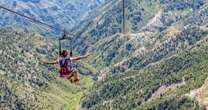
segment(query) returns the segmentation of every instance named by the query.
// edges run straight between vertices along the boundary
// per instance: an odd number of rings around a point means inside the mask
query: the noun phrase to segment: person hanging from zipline
[[[73,61],[77,61],[88,57],[91,54],[83,55],[85,56],[80,56],[72,58],[70,54],[70,57],[68,57],[68,52],[65,50],[64,50],[60,52],[60,56],[61,56],[59,60],[55,61],[47,62],[49,61],[45,61],[42,63],[49,64],[58,64],[60,65],[60,69],[59,74],[60,72],[60,77],[62,77],[66,79],[68,79],[72,82],[78,82],[79,80],[79,78],[78,78],[76,69],[73,69],[72,66]],[[3,9],[12,13],[18,16],[20,16],[24,18],[28,19],[33,22],[37,24],[41,25],[45,27],[52,28],[50,29],[62,31],[64,32],[64,35],[59,39],[60,43],[61,41],[62,40],[67,39],[67,31],[64,29],[62,29],[49,25],[48,24],[37,20],[29,16],[27,16],[16,11],[13,11],[13,10],[0,5],[0,9]],[[59,45],[60,47],[59,51],[60,49],[61,51],[61,43]],[[72,54],[72,52],[69,53]]]
[[[63,50],[60,52],[60,56],[59,60],[55,61],[45,61],[42,63],[47,64],[59,64],[60,68],[59,73],[60,77],[64,78],[65,79],[69,80],[73,83],[75,83],[79,81],[78,75],[77,74],[77,70],[73,68],[72,64],[73,64],[74,61],[78,61],[82,59],[86,58],[91,54],[87,54],[83,56],[70,57],[72,56],[72,52],[70,52],[70,56],[67,55],[69,54],[67,50]]]

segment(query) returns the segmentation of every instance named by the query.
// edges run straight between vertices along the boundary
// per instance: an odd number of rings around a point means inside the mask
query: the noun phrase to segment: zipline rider
[[[44,61],[44,64],[59,64],[60,68],[59,73],[60,77],[64,78],[65,79],[70,80],[72,82],[78,82],[79,80],[77,73],[77,70],[73,68],[72,64],[73,64],[74,61],[79,61],[79,60],[87,58],[87,57],[91,55],[89,54],[85,54],[87,55],[81,56],[71,57],[71,54],[68,58],[68,54],[67,50],[63,50],[60,55],[60,56],[59,60],[53,61]]]

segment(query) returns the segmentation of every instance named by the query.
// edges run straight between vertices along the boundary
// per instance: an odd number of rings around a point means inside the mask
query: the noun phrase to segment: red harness
[[[62,59],[59,61],[60,67],[59,74],[60,72],[60,77],[63,77],[67,75],[70,75],[71,71],[72,73],[72,68],[69,66],[71,66],[71,62],[70,58],[65,58],[67,59]]]

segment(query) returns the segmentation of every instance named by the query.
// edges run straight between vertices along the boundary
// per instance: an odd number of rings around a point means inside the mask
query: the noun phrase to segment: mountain
[[[93,55],[88,59],[83,61],[78,65],[83,76],[81,74],[82,81],[80,86],[74,86],[65,81],[58,78],[53,74],[48,74],[48,71],[52,73],[57,73],[57,68],[53,66],[45,66],[40,63],[42,59],[55,59],[57,54],[57,47],[53,40],[47,40],[38,34],[32,33],[25,33],[24,29],[16,29],[14,25],[12,29],[1,29],[0,45],[1,61],[0,69],[1,77],[0,83],[1,87],[0,95],[3,109],[59,109],[98,110],[181,110],[203,110],[208,108],[207,103],[207,96],[208,58],[208,4],[207,0],[125,0],[126,20],[126,34],[122,33],[122,15],[122,0],[110,0],[91,11],[72,27],[72,31],[75,35],[70,44],[73,49],[74,54],[83,54],[89,51]],[[38,0],[25,1],[24,2],[28,4],[42,2]],[[95,77],[95,82],[93,86],[91,76]],[[53,0],[47,3],[55,2]],[[76,3],[80,1],[69,2]],[[56,4],[62,3],[57,1]],[[34,28],[32,24],[30,28]]]
[[[195,98],[197,95],[190,97],[190,92],[202,86],[206,81],[208,73],[206,69],[208,65],[207,60],[207,55],[208,15],[208,2],[205,0],[153,0],[136,0],[126,1],[126,8],[127,14],[126,16],[127,32],[124,36],[122,32],[122,0],[113,0],[101,8],[95,11],[91,18],[83,20],[80,26],[74,27],[73,30],[77,37],[73,39],[73,46],[77,52],[84,53],[88,50],[93,51],[93,56],[86,62],[96,68],[94,72],[97,72],[99,83],[95,85],[88,95],[83,99],[81,104],[83,109],[102,110],[107,110],[112,109],[116,110],[145,109],[204,109],[203,104],[199,103]]]
[[[78,105],[81,98],[90,86],[92,86],[92,79],[87,76],[84,77],[80,75],[81,79],[80,86],[72,84],[68,81],[66,81],[58,77],[58,68],[55,66],[48,66],[41,63],[45,60],[50,59],[56,59],[57,55],[57,48],[55,44],[51,43],[52,41],[44,39],[46,38],[36,33],[25,33],[24,29],[18,28],[14,29],[10,28],[0,28],[0,55],[1,53],[0,62],[1,60],[0,67],[0,110],[45,110],[54,109],[59,110],[63,109],[72,110],[76,109],[77,105]]]
[[[105,3],[105,0],[87,0],[89,1],[83,0],[0,0],[0,5],[1,5],[14,10],[23,14],[34,18],[35,19],[46,23],[57,28],[64,28],[69,29],[71,28],[78,23],[88,15],[88,13],[96,9]],[[29,26],[31,26],[31,22],[20,17],[10,13],[4,10],[0,10],[0,26],[5,26],[18,25],[23,27],[26,28],[26,27],[33,30],[35,28],[39,29],[39,27],[32,25],[31,29]]]
[[[122,12],[119,10],[122,10],[122,5],[121,0],[113,0],[105,6],[96,12],[102,14],[96,14],[90,19],[85,20],[80,27],[75,27],[74,30],[77,34],[74,40],[74,44],[75,50],[81,53],[86,51],[83,51],[87,49],[93,50],[97,53],[95,57],[96,59],[91,61],[91,63],[105,67],[106,66],[111,66],[122,61],[121,60],[135,54],[136,51],[141,52],[153,49],[153,47],[157,46],[167,39],[166,37],[157,39],[156,37],[160,37],[159,34],[166,31],[173,31],[176,33],[185,25],[189,24],[181,24],[184,20],[186,18],[197,12],[197,8],[203,4],[203,1],[191,2],[186,5],[186,1],[177,2],[172,1],[168,2],[161,1],[151,1],[147,2],[142,0],[142,1],[133,0],[126,2],[127,18],[127,27],[129,30],[125,38],[121,33],[122,27]],[[183,9],[174,9],[178,5]],[[126,37],[130,37],[130,40],[126,41]],[[101,66],[96,68],[101,69]],[[175,30],[173,29],[178,28]]]

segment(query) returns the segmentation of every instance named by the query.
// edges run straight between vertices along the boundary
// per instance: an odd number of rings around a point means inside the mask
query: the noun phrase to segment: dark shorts
[[[75,69],[71,69],[69,72],[65,73],[60,73],[59,71],[59,76],[62,77],[70,76],[71,74],[74,70]]]

